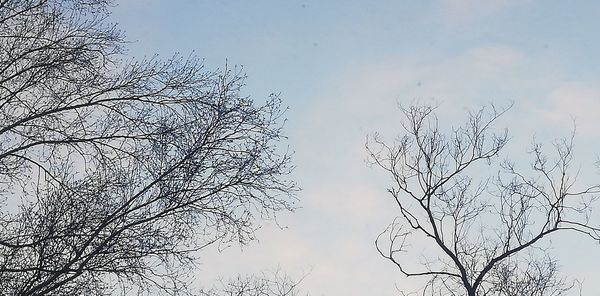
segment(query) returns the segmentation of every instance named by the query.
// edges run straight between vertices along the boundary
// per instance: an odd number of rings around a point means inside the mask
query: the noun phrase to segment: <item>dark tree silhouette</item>
[[[209,290],[205,290],[201,292],[201,296],[237,296],[241,295],[252,296],[294,296],[307,295],[300,292],[298,287],[306,275],[297,280],[292,279],[279,268],[271,272],[264,272],[258,276],[243,276],[239,275],[235,278],[228,281],[220,281],[220,285],[216,286]]]
[[[289,154],[276,145],[282,140],[280,100],[275,95],[259,106],[239,92],[245,78],[239,69],[205,70],[199,58],[175,56],[166,60],[151,58],[139,61],[125,59],[123,35],[106,21],[110,0],[0,0],[0,207],[0,290],[2,295],[97,295],[163,293],[175,295],[185,292],[185,273],[193,264],[195,251],[214,243],[233,242],[246,243],[253,238],[256,219],[271,218],[279,210],[293,210],[295,185],[288,180]]]
[[[507,110],[490,106],[468,114],[467,124],[457,127],[449,127],[439,124],[434,106],[412,106],[402,109],[404,134],[393,144],[387,144],[375,135],[366,143],[373,164],[385,170],[393,179],[393,186],[388,190],[394,200],[400,216],[376,239],[376,245],[381,255],[394,263],[405,276],[425,278],[428,284],[421,291],[422,295],[510,295],[562,295],[574,285],[559,275],[556,259],[549,254],[541,242],[560,232],[577,232],[600,242],[600,228],[590,224],[591,203],[600,194],[600,184],[584,187],[576,181],[577,169],[573,172],[573,137],[554,141],[551,154],[546,154],[541,144],[536,143],[529,152],[532,158],[529,167],[499,157],[509,139],[507,131],[493,132],[493,125]],[[411,262],[410,258],[418,258],[419,251],[410,247],[419,241],[429,242],[421,261]]]

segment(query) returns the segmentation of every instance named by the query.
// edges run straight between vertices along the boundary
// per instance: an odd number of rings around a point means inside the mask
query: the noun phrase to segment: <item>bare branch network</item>
[[[180,295],[186,292],[185,269],[193,264],[193,252],[213,243],[234,241],[243,244],[253,239],[256,219],[271,218],[280,210],[293,210],[295,185],[286,177],[290,170],[288,152],[277,145],[283,140],[281,100],[274,95],[261,106],[241,94],[244,78],[239,68],[208,71],[198,58],[177,56],[167,59],[125,60],[122,34],[107,22],[109,0],[1,0],[0,5],[0,207],[0,290],[2,295],[107,295],[135,293]]]
[[[264,272],[260,275],[248,276],[244,276],[238,275],[238,277],[227,281],[220,281],[220,285],[215,286],[211,289],[202,291],[200,296],[238,296],[242,295],[253,296],[292,296],[309,295],[307,294],[301,294],[298,287],[307,275],[307,273],[298,280],[292,279],[279,268],[270,272]]]
[[[367,147],[373,164],[385,170],[393,180],[393,185],[389,190],[400,216],[376,239],[376,246],[382,256],[392,261],[406,277],[425,277],[429,283],[421,290],[422,295],[541,295],[562,295],[574,285],[558,274],[557,264],[539,242],[561,231],[577,232],[600,242],[600,227],[590,224],[590,212],[600,190],[600,184],[579,188],[576,179],[578,172],[572,168],[573,152],[573,136],[555,141],[549,155],[539,142],[529,151],[532,161],[528,170],[509,159],[502,160],[501,153],[510,139],[506,130],[494,133],[493,125],[509,108],[504,109],[490,106],[469,113],[465,125],[443,131],[435,113],[437,107],[413,105],[402,109],[404,134],[390,145],[375,135],[368,140]],[[433,251],[417,267],[408,259],[418,257],[411,245],[421,238],[429,241]],[[498,167],[497,175],[488,173]]]

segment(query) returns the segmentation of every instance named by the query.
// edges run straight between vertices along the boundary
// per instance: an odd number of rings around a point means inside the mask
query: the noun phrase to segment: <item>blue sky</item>
[[[231,65],[243,65],[248,75],[246,93],[260,100],[272,92],[279,93],[289,107],[287,131],[290,146],[296,151],[294,176],[304,190],[299,193],[301,209],[292,215],[283,215],[280,222],[288,227],[284,232],[268,222],[258,233],[260,241],[242,250],[234,246],[218,254],[212,250],[204,254],[198,277],[199,284],[208,284],[215,278],[241,272],[254,272],[279,265],[293,275],[312,270],[302,287],[313,295],[395,295],[395,285],[407,291],[419,284],[403,277],[391,264],[378,256],[373,241],[396,214],[385,191],[388,184],[387,176],[366,166],[365,136],[375,130],[390,137],[399,131],[397,103],[434,100],[440,103],[444,119],[459,124],[467,109],[489,102],[503,104],[512,99],[516,107],[501,121],[513,134],[512,151],[524,153],[534,134],[544,140],[567,135],[575,117],[577,125],[576,147],[584,173],[582,180],[599,178],[590,161],[599,155],[598,112],[600,108],[600,38],[600,5],[597,1],[485,0],[387,1],[287,1],[117,0],[112,18],[133,42],[128,53],[139,58],[159,53],[163,58],[179,52],[185,55],[193,51],[205,59],[208,68],[224,67],[225,61]],[[600,289],[595,280],[600,269],[600,246],[579,236],[560,236],[553,241],[554,251],[560,258],[564,273],[584,280],[584,296]]]

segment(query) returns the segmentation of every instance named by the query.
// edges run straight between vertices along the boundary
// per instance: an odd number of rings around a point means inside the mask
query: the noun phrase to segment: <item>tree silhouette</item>
[[[275,269],[277,270],[264,272],[260,275],[246,276],[239,275],[235,278],[225,281],[221,280],[219,285],[207,290],[203,290],[200,295],[203,296],[237,296],[241,295],[252,296],[292,296],[309,295],[307,294],[301,294],[298,287],[306,275],[306,274],[298,280],[294,280],[279,268]]]
[[[385,170],[393,179],[393,186],[388,190],[395,202],[399,216],[376,240],[376,246],[382,256],[393,262],[405,276],[425,278],[428,284],[421,290],[422,295],[541,295],[562,295],[574,285],[558,274],[557,263],[540,242],[559,232],[577,232],[600,242],[600,228],[590,224],[591,204],[600,192],[600,185],[582,187],[576,179],[578,170],[572,168],[573,154],[573,137],[553,142],[553,153],[547,155],[542,144],[535,143],[529,153],[532,159],[529,168],[509,159],[502,160],[500,156],[509,139],[507,131],[493,132],[493,125],[507,110],[490,106],[469,113],[465,125],[457,127],[447,127],[439,123],[435,107],[414,105],[403,109],[403,133],[394,144],[388,144],[375,135],[366,143],[373,164]],[[421,261],[416,265],[408,257],[419,258],[418,251],[410,247],[419,240],[428,242]],[[498,174],[490,174],[497,167]]]
[[[214,243],[233,242],[246,243],[253,238],[256,219],[273,217],[279,210],[293,210],[295,185],[286,178],[290,168],[288,152],[276,145],[283,139],[281,101],[274,95],[260,106],[241,94],[245,76],[237,68],[212,71],[206,70],[199,58],[176,56],[163,61],[155,57],[139,61],[126,59],[122,33],[106,21],[110,0],[5,0],[0,2],[0,206],[0,290],[2,295],[95,295],[161,293],[174,295],[186,292],[185,271],[193,264],[195,251]]]

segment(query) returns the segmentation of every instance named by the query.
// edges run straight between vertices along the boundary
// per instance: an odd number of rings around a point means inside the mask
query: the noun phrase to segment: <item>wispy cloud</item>
[[[574,123],[578,133],[590,134],[592,133],[596,134],[598,125],[598,112],[600,109],[600,87],[582,82],[568,82],[559,86],[551,91],[548,96],[548,103],[541,113],[545,118],[566,129],[572,129]]]
[[[399,58],[392,60],[383,60],[378,63],[365,66],[341,77],[337,83],[331,87],[331,91],[322,95],[322,100],[317,100],[310,112],[313,118],[307,123],[321,126],[325,121],[331,124],[324,128],[356,127],[360,123],[366,128],[372,128],[377,124],[382,125],[397,118],[396,101],[406,102],[418,99],[433,99],[454,105],[469,106],[476,102],[488,102],[492,100],[501,100],[516,99],[512,96],[524,88],[530,88],[532,84],[541,85],[540,79],[545,75],[544,69],[537,69],[540,73],[532,75],[526,71],[535,72],[534,61],[518,50],[509,46],[490,44],[468,49],[456,55],[439,60],[424,61],[407,58]],[[529,85],[523,85],[524,78],[528,78]]]

